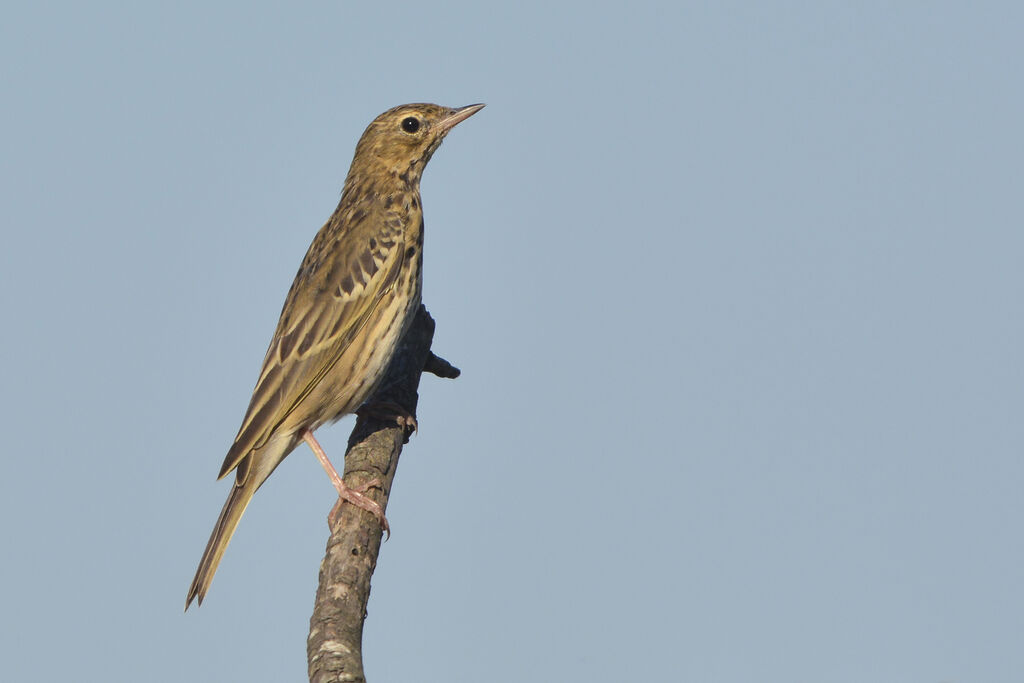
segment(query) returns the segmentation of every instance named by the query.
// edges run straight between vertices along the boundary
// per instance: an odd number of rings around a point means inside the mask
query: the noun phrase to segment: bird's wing
[[[233,470],[248,453],[264,444],[284,420],[332,368],[387,291],[393,287],[404,260],[405,249],[402,237],[403,221],[395,215],[371,217],[364,212],[348,213],[343,230],[333,229],[331,221],[321,229],[310,248],[288,294],[244,420],[221,469],[220,478]],[[384,229],[365,229],[375,223]]]

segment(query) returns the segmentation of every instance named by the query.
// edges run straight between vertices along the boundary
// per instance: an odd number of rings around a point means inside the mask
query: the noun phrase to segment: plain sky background
[[[214,478],[239,424],[286,292],[311,238],[334,208],[359,134],[379,112],[406,101],[489,105],[451,134],[425,173],[425,301],[438,322],[434,349],[464,370],[457,382],[423,379],[418,433],[404,452],[388,512],[394,533],[379,557],[364,639],[370,681],[1012,682],[1024,677],[1024,361],[1024,132],[1024,11],[1019,3],[866,2],[664,3],[123,3],[11,4],[0,20],[0,190],[3,218],[0,412],[3,428],[0,678],[9,681],[297,681],[306,678],[305,642],[334,490],[307,449],[296,450],[262,489],[247,512],[202,608],[181,614],[186,590],[229,485]],[[352,418],[319,432],[324,447],[340,461]]]

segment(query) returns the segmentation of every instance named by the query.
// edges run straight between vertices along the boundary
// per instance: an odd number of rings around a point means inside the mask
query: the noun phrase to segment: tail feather
[[[201,605],[224,553],[243,514],[257,488],[247,484],[233,486],[211,535],[187,595],[185,609],[187,610],[194,598]]]
[[[211,535],[187,595],[185,609],[187,610],[194,598],[201,605],[224,553],[243,514],[253,496],[274,470],[295,447],[300,440],[294,435],[281,435],[270,440],[260,449],[250,453],[238,462],[234,484]]]

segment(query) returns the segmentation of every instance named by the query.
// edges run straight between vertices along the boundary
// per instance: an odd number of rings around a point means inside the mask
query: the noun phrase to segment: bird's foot
[[[302,433],[302,437],[308,444],[327,473],[329,478],[339,495],[339,499],[332,509],[328,516],[329,525],[333,529],[343,501],[346,501],[359,508],[371,513],[379,522],[383,531],[390,537],[390,528],[381,506],[364,494],[368,489],[374,486],[384,488],[380,478],[375,478],[358,487],[350,487],[346,485],[342,477],[335,469],[311,431],[307,429]]]
[[[356,411],[356,415],[386,420],[393,420],[409,434],[418,431],[418,425],[415,416],[397,403],[389,401],[366,403]]]
[[[343,502],[347,502],[374,515],[386,535],[386,539],[390,537],[390,527],[383,510],[380,505],[364,494],[368,489],[374,487],[382,487],[382,482],[378,477],[358,487],[348,487],[341,479],[340,486],[336,486],[339,496],[328,517],[329,526],[333,529],[341,509]]]

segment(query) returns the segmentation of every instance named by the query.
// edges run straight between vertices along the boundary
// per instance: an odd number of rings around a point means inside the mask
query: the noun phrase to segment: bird
[[[389,528],[380,506],[360,491],[346,486],[312,433],[318,428],[354,412],[372,396],[421,303],[424,223],[419,185],[425,166],[452,128],[484,108],[484,103],[452,108],[419,102],[390,108],[371,122],[359,139],[337,208],[315,236],[288,292],[243,421],[220,469],[218,480],[235,471],[234,483],[213,530],[187,594],[186,612],[194,599],[201,605],[227,546],[253,495],[288,454],[305,440],[323,466],[339,494],[338,506],[344,500],[373,514],[386,532]]]

